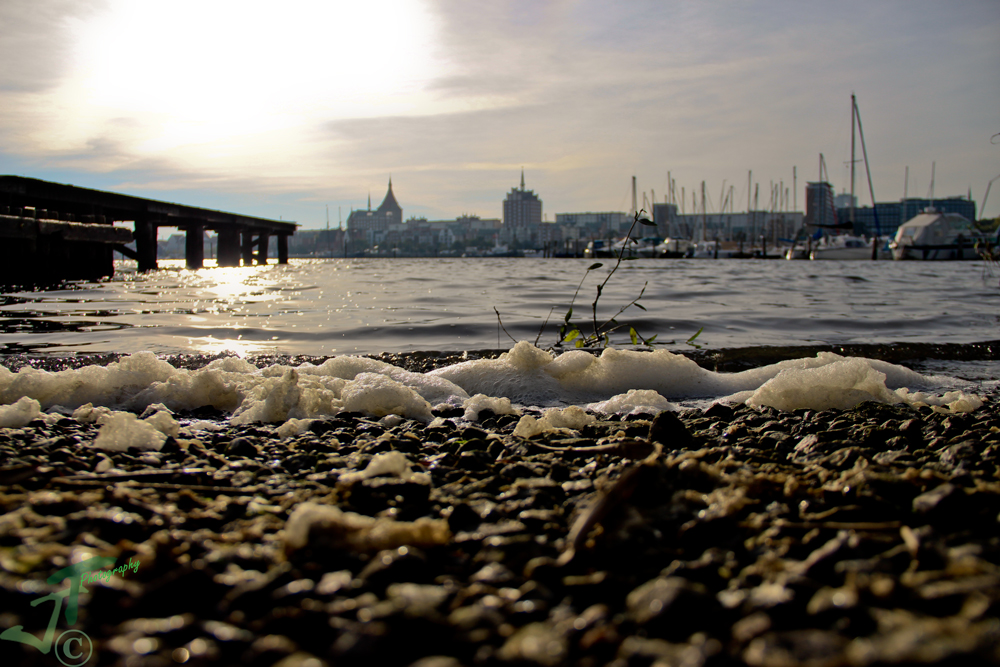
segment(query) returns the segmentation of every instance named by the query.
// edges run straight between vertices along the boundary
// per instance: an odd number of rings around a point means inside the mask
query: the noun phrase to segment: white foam
[[[166,412],[159,412],[144,420],[138,418],[135,414],[127,412],[114,412],[100,418],[98,422],[101,426],[98,436],[92,443],[92,447],[112,451],[125,451],[129,446],[142,450],[161,450],[168,436],[162,429],[176,431],[178,425]]]
[[[0,427],[17,428],[23,427],[33,420],[38,417],[41,411],[41,407],[38,401],[28,397],[22,397],[13,404],[0,406]]]
[[[465,419],[473,420],[486,408],[497,414],[518,414],[517,406],[589,405],[600,413],[672,410],[674,401],[712,400],[745,401],[754,406],[770,405],[784,410],[833,407],[849,408],[864,400],[930,405],[941,410],[970,411],[982,404],[980,398],[959,391],[939,396],[928,390],[956,389],[956,379],[922,375],[898,365],[869,359],[847,358],[828,352],[736,373],[719,373],[700,368],[689,358],[663,350],[649,352],[607,349],[598,357],[579,350],[556,356],[522,341],[498,358],[469,361],[422,374],[363,357],[338,357],[317,365],[257,367],[235,356],[215,361],[198,370],[179,369],[145,351],[108,365],[53,372],[26,367],[14,374],[0,366],[0,423],[23,424],[40,415],[32,411],[33,400],[41,410],[70,411],[80,421],[96,421],[113,411],[140,412],[153,405],[160,413],[210,406],[231,413],[231,424],[315,419],[347,410],[382,418],[390,415],[427,422],[433,418],[431,406],[463,407]]]
[[[315,420],[311,419],[300,419],[292,418],[283,423],[275,432],[282,439],[287,439],[306,431]]]
[[[367,478],[389,476],[421,484],[431,484],[431,477],[426,473],[413,471],[411,464],[401,452],[395,450],[376,454],[371,460],[363,471],[344,473],[338,479],[338,484],[350,485]]]
[[[605,414],[655,414],[666,410],[675,411],[679,408],[653,390],[644,390],[630,389],[627,393],[614,396],[606,401],[591,404],[587,406],[588,410]]]
[[[463,418],[469,421],[476,421],[479,417],[479,413],[485,410],[489,410],[498,415],[504,414],[517,415],[521,413],[513,406],[510,399],[506,397],[492,397],[479,393],[466,400],[463,404],[464,411]]]
[[[423,421],[433,420],[430,403],[413,389],[381,374],[369,373],[359,373],[354,380],[345,383],[342,394],[344,410],[362,412],[379,417],[394,414]]]
[[[95,407],[93,404],[88,402],[75,410],[72,414],[72,418],[84,423],[92,423],[97,422],[102,416],[109,415],[113,412],[109,407],[103,406],[99,406]]]
[[[513,435],[527,438],[546,431],[576,431],[596,422],[596,418],[577,406],[570,406],[563,409],[554,409],[546,410],[541,418],[537,419],[530,415],[526,415],[521,418],[514,430]]]
[[[753,392],[745,403],[754,407],[770,406],[783,410],[806,408],[820,410],[834,408],[847,409],[865,401],[876,401],[884,403],[900,402],[900,398],[885,385],[886,374],[875,370],[866,359],[843,359],[815,368],[785,369]]]

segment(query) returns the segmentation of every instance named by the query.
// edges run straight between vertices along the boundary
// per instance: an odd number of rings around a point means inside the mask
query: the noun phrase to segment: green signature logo
[[[56,572],[46,580],[52,586],[68,579],[68,587],[33,601],[30,606],[36,607],[51,600],[55,603],[46,632],[41,640],[29,633],[23,631],[23,625],[14,626],[0,633],[0,640],[15,641],[31,646],[47,655],[55,648],[56,659],[67,667],[80,667],[89,661],[93,653],[93,643],[89,636],[81,630],[69,629],[56,636],[56,627],[64,599],[66,601],[65,616],[67,625],[73,625],[77,622],[80,592],[90,592],[83,586],[84,582],[102,581],[107,582],[113,574],[137,571],[140,562],[129,560],[128,564],[113,569],[101,570],[113,567],[117,559],[109,557],[95,557],[71,565]]]

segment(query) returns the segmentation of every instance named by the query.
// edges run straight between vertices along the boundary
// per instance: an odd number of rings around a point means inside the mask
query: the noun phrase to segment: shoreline
[[[1000,361],[1000,339],[967,343],[916,343],[898,342],[865,344],[805,345],[778,346],[770,345],[733,347],[712,349],[674,349],[669,351],[689,358],[705,369],[720,372],[735,372],[797,358],[814,356],[819,352],[831,352],[849,357],[865,357],[902,365],[927,359],[965,361]],[[423,351],[333,355],[269,354],[247,355],[243,358],[257,366],[278,364],[293,365],[316,363],[342,356],[360,356],[387,362],[410,371],[423,372],[467,360],[495,358],[509,351],[510,347],[451,351]],[[43,353],[0,354],[0,365],[14,372],[26,366],[52,371],[80,368],[87,365],[108,365],[132,353],[86,353],[66,355],[51,355]],[[183,353],[156,353],[157,357],[167,361],[177,368],[195,370],[215,360],[239,355],[222,352],[211,354]],[[600,355],[601,349],[585,348],[589,352]],[[666,348],[636,348],[642,352]],[[558,354],[574,348],[553,351]],[[626,346],[616,349],[633,349]]]

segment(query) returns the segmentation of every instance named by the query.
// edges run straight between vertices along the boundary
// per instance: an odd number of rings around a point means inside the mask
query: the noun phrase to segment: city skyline
[[[632,177],[660,203],[667,193],[667,172],[689,194],[705,180],[712,211],[732,184],[735,210],[746,209],[748,171],[766,206],[771,182],[798,187],[790,196],[803,210],[806,182],[818,180],[819,153],[823,153],[836,194],[849,189],[850,94],[857,93],[877,201],[901,200],[907,166],[909,197],[927,197],[935,162],[935,197],[969,194],[980,208],[989,181],[1000,174],[1000,80],[1000,4],[993,2],[792,3],[773,0],[726,5],[682,2],[638,2],[612,7],[600,2],[497,2],[481,8],[447,0],[366,3],[289,1],[278,10],[265,2],[129,2],[125,0],[13,0],[0,7],[0,55],[9,66],[0,74],[0,172],[295,222],[310,230],[335,225],[391,180],[408,216],[443,220],[465,214],[500,219],[504,194],[519,182],[521,168],[550,213],[630,210]],[[1000,182],[992,190],[980,217],[1000,216]],[[861,207],[871,204],[862,164],[854,189]]]

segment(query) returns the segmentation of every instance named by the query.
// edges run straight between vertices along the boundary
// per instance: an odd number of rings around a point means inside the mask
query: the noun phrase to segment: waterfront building
[[[925,208],[932,207],[942,213],[954,213],[962,216],[968,220],[976,221],[976,203],[969,198],[961,195],[939,199],[908,198],[898,202],[878,202],[874,208],[870,206],[854,208],[855,233],[870,235],[877,234],[882,237],[894,236],[900,225],[923,212]],[[841,223],[849,223],[851,219],[851,210],[849,206],[837,209],[837,216]],[[876,212],[878,219],[878,228],[876,229]]]
[[[824,181],[818,182],[807,182],[806,189],[806,210],[803,222],[810,227],[806,230],[810,233],[822,227],[830,227],[837,224],[836,202],[841,201],[845,195],[834,196],[832,185]],[[848,207],[850,204],[850,195],[846,195]]]
[[[403,219],[402,209],[395,198],[390,177],[387,192],[381,204],[375,211],[371,210],[371,198],[369,194],[367,210],[351,211],[347,221],[347,228],[353,241],[360,241],[370,244],[377,244],[388,230],[390,226],[402,223]]]
[[[584,212],[582,213],[558,213],[555,217],[555,225],[563,230],[563,237],[567,239],[584,238],[602,238],[615,237],[625,234],[634,219],[624,212]]]
[[[540,227],[542,223],[542,201],[533,191],[525,189],[524,173],[522,169],[520,188],[512,188],[503,202],[503,217],[501,237],[505,243],[523,247],[534,247],[540,243]]]
[[[850,208],[852,204],[857,208],[857,197],[845,192],[837,195],[835,195],[833,202],[836,209],[846,208]]]
[[[500,219],[482,219],[474,215],[462,215],[455,219],[443,220],[429,220],[424,217],[411,217],[405,221],[389,223],[381,229],[372,231],[366,238],[367,253],[379,255],[430,256],[463,252],[470,247],[481,249],[494,247],[501,225]]]
[[[660,236],[665,238],[699,240],[713,240],[755,243],[762,235],[776,243],[780,239],[792,239],[803,225],[805,215],[801,212],[759,211],[724,213],[704,213],[680,214],[675,204],[653,204],[653,220]]]

